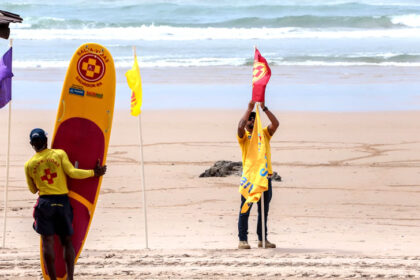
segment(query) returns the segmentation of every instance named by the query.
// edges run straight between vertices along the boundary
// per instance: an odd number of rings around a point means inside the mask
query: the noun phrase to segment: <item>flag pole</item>
[[[144,163],[143,142],[142,135],[141,116],[141,112],[138,119],[139,127],[138,133],[139,132],[140,147],[141,155],[141,170],[142,182],[143,202],[143,212],[144,218],[145,238],[145,248],[149,250],[148,243],[148,237],[147,216],[147,210],[146,199],[145,180]],[[134,45],[133,48],[134,59],[136,59],[136,48]]]
[[[7,219],[8,199],[8,193],[9,175],[10,155],[10,146],[11,126],[11,118],[12,104],[12,100],[10,100],[8,106],[9,104],[8,127],[8,138],[6,162],[6,180],[4,192],[4,208],[3,229],[3,233],[2,248],[5,248],[6,230]],[[9,39],[9,47],[12,47],[13,41],[13,39]]]
[[[266,244],[265,227],[265,213],[264,196],[264,192],[263,190],[260,201],[261,205],[261,218],[262,236],[262,248],[266,248]],[[255,44],[254,47],[254,53],[257,49],[257,47]],[[258,107],[257,105],[257,109],[258,111]]]
[[[264,196],[264,190],[261,195],[260,204],[261,202],[261,218],[262,236],[262,248],[266,248],[266,244],[265,227],[265,213]],[[257,110],[259,110],[259,106],[257,106]]]
[[[146,198],[145,179],[144,165],[143,150],[142,130],[141,125],[141,114],[139,114],[139,136],[140,140],[141,158],[141,167],[142,181],[143,201],[143,213],[144,217],[145,237],[145,248],[149,250],[148,243],[148,236],[147,217],[147,211]]]
[[[265,213],[264,196],[264,190],[261,195],[260,201],[261,205],[261,218],[262,236],[262,248],[266,248],[266,241],[265,230],[266,232],[265,225]],[[257,47],[255,44],[254,47],[254,53],[257,49]],[[257,105],[257,110],[259,110],[258,107]]]
[[[261,197],[261,213],[262,233],[262,248],[265,248],[266,246],[265,226],[265,214],[264,197],[264,192],[263,190]]]

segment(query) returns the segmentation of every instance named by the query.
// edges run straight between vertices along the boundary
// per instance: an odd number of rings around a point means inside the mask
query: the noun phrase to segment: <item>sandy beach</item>
[[[126,110],[116,110],[107,162],[109,171],[104,178],[95,214],[85,246],[75,270],[75,279],[334,279],[339,278],[366,279],[401,278],[420,279],[420,232],[419,205],[420,129],[417,123],[420,113],[416,111],[386,112],[287,112],[274,110],[280,121],[280,126],[272,141],[273,169],[282,176],[283,181],[274,183],[269,219],[268,239],[277,244],[277,249],[256,249],[256,209],[251,214],[249,239],[252,250],[237,251],[237,219],[240,197],[238,190],[239,177],[211,178],[198,178],[199,174],[219,160],[240,161],[240,152],[235,136],[237,123],[243,112],[239,110],[145,110],[142,116],[148,212],[149,250],[145,250],[137,122]],[[12,143],[6,248],[0,250],[0,279],[41,279],[39,260],[39,238],[32,228],[32,207],[37,197],[27,190],[22,164],[34,154],[28,143],[28,132],[34,127],[42,127],[52,134],[55,117],[55,110],[14,110],[12,120]],[[0,172],[5,173],[7,110],[1,110]],[[3,174],[0,181],[2,194],[5,180]],[[1,201],[1,217],[3,217],[3,199]]]
[[[53,1],[3,0],[0,9],[21,15],[23,23],[10,23],[10,41],[2,40],[0,54],[6,53],[13,44],[13,101],[10,168],[6,235],[2,230],[4,226],[8,108],[0,109],[0,239],[5,238],[6,246],[0,249],[0,279],[27,280],[42,279],[40,263],[40,238],[32,228],[34,204],[37,198],[26,187],[24,163],[35,153],[29,144],[29,132],[36,127],[46,129],[51,140],[63,83],[70,60],[78,47],[98,43],[110,52],[116,71],[115,111],[107,159],[108,171],[103,180],[91,227],[75,270],[75,279],[91,280],[116,279],[252,279],[287,280],[304,279],[420,279],[420,80],[420,6],[418,0],[283,0],[199,1],[195,0],[159,1]],[[257,206],[252,209],[249,224],[249,242],[252,250],[238,250],[239,176],[200,178],[200,174],[220,160],[240,162],[241,153],[236,137],[238,123],[251,97],[254,59],[256,47],[271,66],[271,78],[266,88],[265,103],[279,119],[280,125],[271,142],[273,170],[281,176],[282,182],[273,182],[273,193],[268,220],[268,239],[277,245],[277,249],[257,249]],[[142,122],[146,192],[142,190],[138,120],[129,114],[131,95],[125,74],[132,67],[134,52],[137,56],[142,80]],[[143,195],[147,197],[148,249],[146,243]],[[263,125],[269,121],[263,112]],[[107,72],[114,67],[108,63]]]

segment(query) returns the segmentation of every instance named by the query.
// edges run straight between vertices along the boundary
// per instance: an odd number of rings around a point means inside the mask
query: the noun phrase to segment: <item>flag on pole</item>
[[[10,47],[8,51],[4,54],[0,61],[0,108],[3,108],[11,99],[12,92],[11,79],[13,77],[12,68],[12,47]]]
[[[265,89],[268,82],[271,76],[271,71],[265,58],[262,56],[257,48],[255,48],[254,62],[253,69],[253,76],[252,83],[253,87],[252,94],[252,100],[258,102],[264,102],[265,98]]]
[[[254,122],[254,127],[243,168],[242,176],[239,188],[239,191],[246,200],[240,212],[245,214],[248,210],[250,205],[259,201],[263,192],[268,190],[268,181],[267,177],[268,173],[268,166],[266,152],[265,140],[260,118],[258,105],[257,104],[256,114],[256,118]]]
[[[140,72],[138,64],[136,54],[134,57],[134,63],[132,69],[128,70],[125,75],[126,75],[127,81],[129,87],[132,91],[131,102],[131,115],[136,116],[137,116],[141,113],[142,97],[142,89]]]

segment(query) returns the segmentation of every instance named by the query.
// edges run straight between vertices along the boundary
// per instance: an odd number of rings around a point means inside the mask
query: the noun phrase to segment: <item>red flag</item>
[[[263,102],[265,99],[265,89],[268,82],[271,76],[271,71],[266,60],[260,53],[256,47],[255,52],[253,70],[253,76],[252,83],[253,87],[252,96],[252,100],[258,102]]]

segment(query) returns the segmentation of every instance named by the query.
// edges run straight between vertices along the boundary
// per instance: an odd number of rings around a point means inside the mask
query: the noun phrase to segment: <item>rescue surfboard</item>
[[[83,169],[94,169],[98,158],[103,166],[105,164],[112,124],[115,97],[116,77],[113,59],[109,51],[104,47],[95,43],[87,43],[80,46],[73,55],[68,68],[62,90],[51,147],[55,149],[62,149],[66,151],[70,160],[74,166]],[[75,263],[76,265],[86,239],[99,195],[102,178],[93,177],[81,180],[68,178],[69,197],[73,210],[73,223],[74,233],[72,237],[72,242],[76,253]],[[55,264],[57,279],[67,279],[65,262],[63,258],[63,252],[59,237],[55,236],[54,248],[55,252]],[[42,272],[45,279],[50,279],[43,259],[41,239],[41,262]]]

